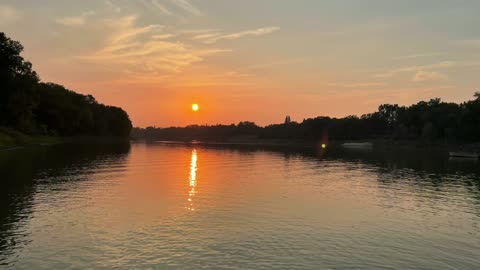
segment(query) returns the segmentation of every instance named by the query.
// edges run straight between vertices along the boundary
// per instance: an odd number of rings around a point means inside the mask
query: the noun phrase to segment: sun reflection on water
[[[191,157],[190,168],[189,179],[189,183],[190,189],[188,193],[188,202],[186,208],[191,211],[195,211],[195,209],[193,205],[193,198],[197,192],[195,189],[197,184],[197,153],[196,149],[193,149],[192,152]]]

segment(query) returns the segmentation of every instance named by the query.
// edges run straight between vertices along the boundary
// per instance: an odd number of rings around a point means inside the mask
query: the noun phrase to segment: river
[[[419,150],[271,149],[248,147],[187,145],[171,143],[88,145],[61,145],[0,151],[0,268],[13,269],[363,269],[480,269],[480,166],[477,160],[448,159],[443,152],[434,150]]]

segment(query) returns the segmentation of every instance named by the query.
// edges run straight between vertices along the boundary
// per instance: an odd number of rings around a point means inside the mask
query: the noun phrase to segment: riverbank
[[[33,146],[39,146],[59,144],[63,143],[82,142],[102,143],[117,142],[125,142],[129,141],[129,138],[121,137],[107,137],[85,136],[75,136],[65,137],[53,136],[31,135],[27,135],[12,129],[8,128],[0,127],[0,150],[22,147]]]
[[[27,135],[12,129],[8,128],[0,127],[0,149],[12,148],[16,147],[32,145],[53,144],[62,142],[60,138],[51,136],[37,136]]]
[[[380,149],[386,149],[393,148],[397,149],[401,148],[408,149],[441,149],[445,151],[451,151],[466,150],[471,152],[480,151],[480,143],[448,143],[444,141],[401,140],[396,140],[383,138],[379,139],[353,140],[331,140],[327,141],[321,140],[316,141],[294,140],[261,139],[259,138],[244,138],[235,138],[223,140],[144,140],[148,143],[154,142],[168,144],[204,145],[205,146],[219,146],[262,147],[302,148],[316,149],[341,147],[345,143],[371,143],[373,148]],[[143,139],[135,141],[144,141]]]

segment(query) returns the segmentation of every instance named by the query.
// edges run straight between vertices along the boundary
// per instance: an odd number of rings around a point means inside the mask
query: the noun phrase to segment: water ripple
[[[5,174],[15,176],[21,184],[8,186],[0,220],[0,267],[13,269],[305,269],[477,269],[480,264],[480,201],[479,178],[476,173],[448,172],[440,174],[376,160],[304,156],[264,151],[244,151],[232,149],[214,149],[177,145],[139,145],[114,153],[86,153],[75,158],[66,156],[59,164],[45,165],[28,173],[20,168],[3,169]]]

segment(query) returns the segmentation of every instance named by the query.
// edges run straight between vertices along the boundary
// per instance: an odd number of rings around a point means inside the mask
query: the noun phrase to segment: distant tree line
[[[256,137],[263,129],[252,122],[240,122],[239,124],[223,125],[205,125],[207,126],[192,125],[185,127],[179,127],[159,128],[155,127],[139,128],[133,128],[132,133],[132,137],[137,139],[168,140],[209,140],[222,141],[230,139],[234,137],[239,138],[247,138]]]
[[[7,37],[4,33],[0,33],[0,126],[12,128],[28,134],[72,136],[84,135],[93,136],[129,136],[132,126],[129,117],[125,111],[118,107],[108,106],[98,103],[93,96],[78,94],[57,84],[40,82],[39,76],[32,68],[32,64],[24,59],[20,54],[23,50],[23,46],[18,42]]]
[[[443,102],[438,98],[420,102],[410,106],[403,106],[386,104],[379,106],[378,111],[360,116],[350,116],[343,118],[320,117],[305,119],[300,123],[292,121],[288,115],[283,124],[276,124],[260,127],[252,122],[240,122],[240,124],[203,126],[194,125],[185,127],[158,128],[154,127],[140,128],[133,128],[132,137],[156,140],[228,140],[233,138],[299,140],[316,140],[323,139],[346,140],[377,139],[411,140],[457,142],[480,142],[480,93],[476,92],[475,99],[460,104]]]

